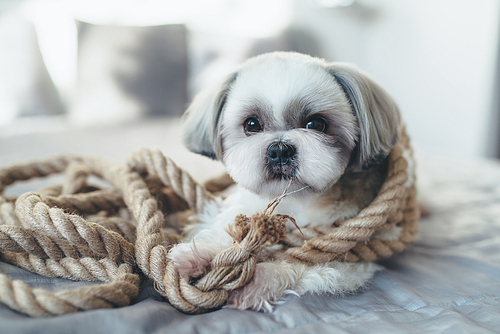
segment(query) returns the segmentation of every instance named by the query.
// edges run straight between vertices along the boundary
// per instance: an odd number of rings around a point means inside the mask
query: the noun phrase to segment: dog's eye
[[[262,131],[262,127],[259,121],[256,117],[251,117],[244,121],[244,129],[246,133],[254,133]]]
[[[306,129],[310,129],[322,132],[326,131],[327,125],[325,121],[323,119],[319,118],[313,118],[308,121],[305,126]]]

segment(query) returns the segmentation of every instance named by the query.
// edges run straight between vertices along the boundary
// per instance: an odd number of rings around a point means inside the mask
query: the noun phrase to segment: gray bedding
[[[500,164],[489,161],[457,161],[418,153],[420,196],[431,213],[429,217],[422,219],[420,236],[417,242],[403,253],[380,262],[382,268],[365,288],[357,293],[343,296],[321,295],[290,296],[270,314],[226,309],[203,315],[186,315],[173,308],[153,288],[150,282],[144,281],[139,295],[130,306],[117,309],[91,311],[50,318],[29,318],[0,304],[0,333],[231,333],[235,334],[260,333],[500,333]],[[3,137],[0,133],[0,166],[66,152],[104,155],[122,161],[136,148],[143,146],[157,146],[199,179],[215,175],[223,169],[219,164],[187,153],[179,144],[179,123],[175,120],[141,124],[134,126],[63,131]],[[0,272],[8,274],[12,278],[23,280],[31,285],[51,289],[71,289],[86,283],[40,277],[0,261]],[[7,191],[14,193],[37,188],[48,180],[14,186]]]

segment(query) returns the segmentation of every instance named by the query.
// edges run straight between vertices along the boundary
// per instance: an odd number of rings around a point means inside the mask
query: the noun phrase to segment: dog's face
[[[347,65],[326,62],[308,56],[292,53],[271,53],[248,60],[243,66],[220,82],[200,93],[188,109],[184,139],[188,148],[195,152],[204,154],[223,161],[229,174],[239,185],[264,197],[279,196],[291,181],[290,191],[306,187],[300,194],[322,192],[330,187],[349,169],[360,171],[380,162],[387,155],[397,139],[399,120],[399,113],[393,101],[376,83],[354,68]]]

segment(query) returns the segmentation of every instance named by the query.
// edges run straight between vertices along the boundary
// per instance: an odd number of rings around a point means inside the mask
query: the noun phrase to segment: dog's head
[[[301,54],[279,52],[262,55],[248,60],[237,70],[197,95],[187,111],[184,138],[185,144],[190,150],[223,161],[230,176],[240,185],[264,197],[273,197],[281,194],[292,178],[290,191],[307,186],[310,192],[321,192],[332,186],[346,170],[361,171],[377,164],[387,156],[397,140],[400,121],[399,111],[393,100],[378,84],[351,65],[327,62]]]

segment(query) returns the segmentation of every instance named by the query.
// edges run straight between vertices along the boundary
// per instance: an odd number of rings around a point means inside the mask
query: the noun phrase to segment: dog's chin
[[[309,195],[313,193],[318,193],[324,190],[322,189],[318,189],[310,186],[310,185],[303,183],[292,177],[285,177],[280,178],[277,177],[270,179],[263,180],[261,183],[254,187],[247,188],[247,190],[255,193],[262,198],[271,199],[278,197],[285,193],[285,192],[291,196],[296,197],[301,197]]]

